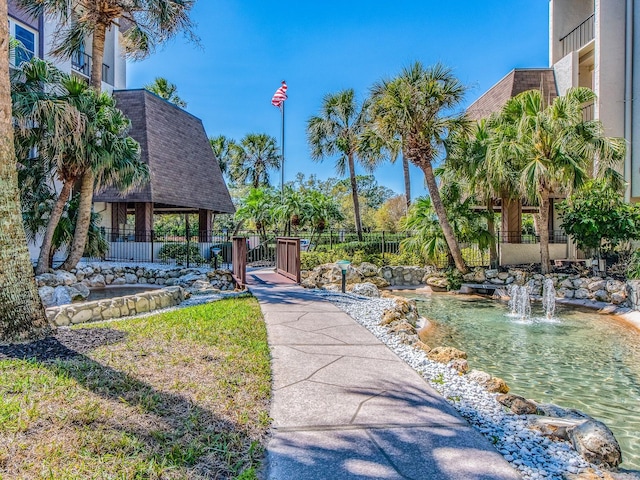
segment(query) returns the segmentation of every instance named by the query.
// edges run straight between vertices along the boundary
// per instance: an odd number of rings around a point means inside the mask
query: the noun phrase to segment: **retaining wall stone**
[[[57,326],[65,326],[93,321],[106,320],[144,313],[171,306],[177,305],[185,299],[185,291],[182,287],[173,286],[112,299],[99,300],[82,303],[51,307],[46,309],[46,314],[50,322]]]

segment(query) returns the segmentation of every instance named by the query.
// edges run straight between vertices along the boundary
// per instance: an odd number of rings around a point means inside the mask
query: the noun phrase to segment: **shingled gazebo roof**
[[[467,112],[468,117],[474,120],[479,120],[485,118],[498,111],[506,104],[508,100],[522,92],[529,90],[542,90],[546,99],[553,100],[557,95],[557,91],[553,69],[549,68],[527,68],[525,69],[515,69],[510,72],[468,107]]]
[[[176,106],[143,89],[114,91],[114,95],[118,106],[131,120],[130,136],[139,142],[141,147],[141,159],[150,166],[150,182],[136,191],[123,195],[114,188],[109,188],[93,196],[95,202],[152,202],[157,206],[209,210],[215,213],[233,213],[235,210],[218,164],[209,142],[201,120]]]

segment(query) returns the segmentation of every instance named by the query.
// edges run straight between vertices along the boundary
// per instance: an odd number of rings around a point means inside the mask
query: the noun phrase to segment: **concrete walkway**
[[[410,367],[367,330],[331,303],[319,299],[271,271],[248,272],[249,288],[259,301],[267,326],[269,344],[272,352],[273,394],[270,414],[273,419],[271,438],[267,446],[266,478],[270,480],[373,479],[519,479],[519,475],[486,440],[463,420],[453,408]]]

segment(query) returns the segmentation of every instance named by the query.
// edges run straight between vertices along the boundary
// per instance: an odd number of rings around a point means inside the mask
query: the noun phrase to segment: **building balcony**
[[[596,104],[592,103],[591,104],[587,104],[582,106],[583,120],[586,121],[591,121],[595,119],[595,105]]]
[[[564,56],[573,51],[579,50],[595,38],[595,13],[592,14],[585,20],[566,35],[560,39],[562,54]]]
[[[92,63],[92,57],[86,53],[80,52],[75,52],[71,58],[71,62],[72,70],[77,73],[90,80]],[[102,81],[113,86],[113,81],[110,67],[103,63],[102,68]]]

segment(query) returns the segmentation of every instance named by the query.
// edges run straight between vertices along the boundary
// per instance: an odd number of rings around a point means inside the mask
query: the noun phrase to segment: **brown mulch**
[[[75,329],[59,328],[54,334],[44,339],[28,343],[0,346],[0,360],[9,359],[32,359],[40,361],[66,360],[81,355],[101,346],[118,343],[124,340],[127,333],[108,328]]]

